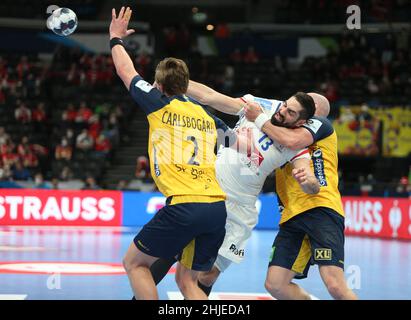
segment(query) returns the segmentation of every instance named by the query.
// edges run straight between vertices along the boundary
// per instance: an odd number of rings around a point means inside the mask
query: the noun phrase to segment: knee
[[[127,256],[124,256],[122,260],[123,267],[128,274],[129,272],[132,268],[132,264],[130,260]]]
[[[138,261],[137,263],[136,257],[129,256],[127,253],[123,258],[122,261],[123,266],[126,272],[128,273],[133,269],[139,266]]]
[[[335,299],[343,299],[344,297],[345,291],[345,287],[346,287],[345,283],[338,283],[340,282],[335,279],[331,278],[325,282],[327,289],[331,296]]]
[[[266,279],[265,283],[265,287],[268,292],[274,297],[277,298],[280,296],[283,289],[283,285],[281,282],[275,281],[268,279]]]

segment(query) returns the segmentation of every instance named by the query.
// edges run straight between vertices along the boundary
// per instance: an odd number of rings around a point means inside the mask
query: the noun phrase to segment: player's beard
[[[277,110],[277,112],[273,114],[271,118],[271,122],[273,125],[282,127],[291,128],[295,127],[295,123],[289,124],[284,122],[284,118]],[[280,119],[279,121],[276,117],[277,113]]]

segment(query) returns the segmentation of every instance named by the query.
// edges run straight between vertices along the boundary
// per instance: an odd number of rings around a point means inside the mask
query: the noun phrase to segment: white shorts
[[[222,272],[229,266],[231,262],[240,263],[244,257],[246,244],[251,235],[253,229],[258,221],[258,213],[255,206],[243,205],[226,199],[227,218],[226,223],[226,234],[222,245],[219,250],[219,256],[218,256],[215,264],[218,269]],[[221,260],[220,256],[226,258]]]

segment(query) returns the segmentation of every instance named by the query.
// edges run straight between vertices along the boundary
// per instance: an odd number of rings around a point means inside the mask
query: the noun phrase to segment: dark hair
[[[316,107],[315,108],[315,103],[312,97],[306,93],[302,92],[297,92],[297,93],[293,95],[302,107],[303,108],[301,112],[300,111],[300,115],[299,119],[302,119],[307,120],[314,116]]]
[[[157,66],[155,74],[155,79],[157,83],[163,85],[163,91],[170,96],[175,95],[185,94],[187,90],[189,81],[189,73],[188,68],[186,64],[183,60],[178,59],[169,57],[162,60]]]

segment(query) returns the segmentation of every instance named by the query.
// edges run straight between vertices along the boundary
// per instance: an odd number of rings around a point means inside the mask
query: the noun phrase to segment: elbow
[[[320,191],[320,186],[317,180],[315,183],[312,183],[307,193],[313,195],[318,194]]]
[[[307,193],[313,195],[314,195],[319,193],[320,189],[318,186],[314,186],[316,187],[311,188],[309,192]]]
[[[116,68],[116,72],[118,76],[122,79],[124,78],[125,74],[125,68],[121,66],[120,66]]]

